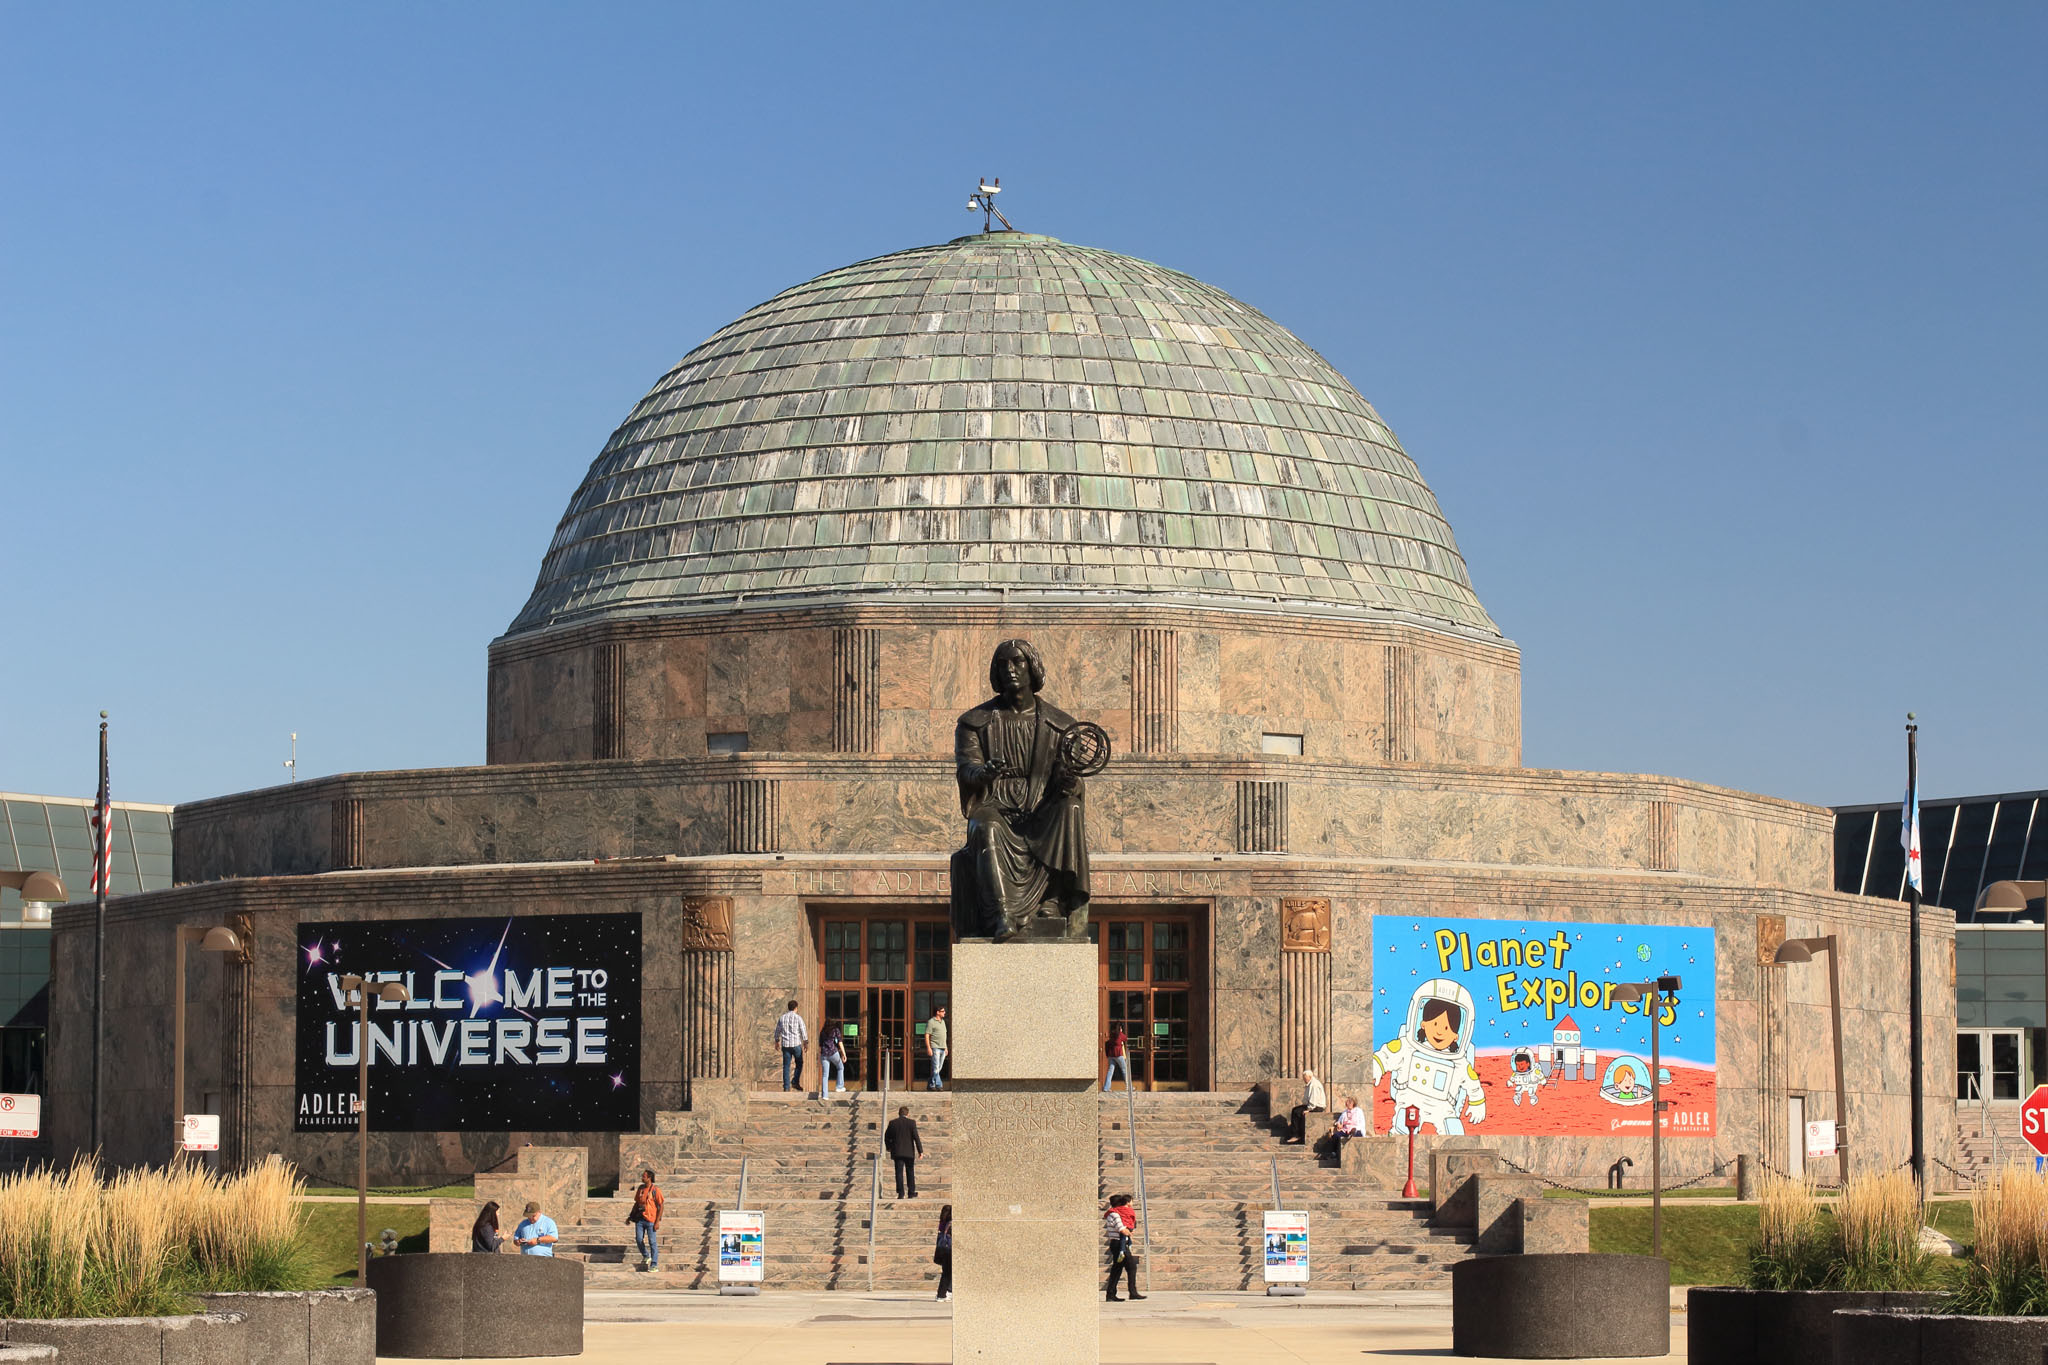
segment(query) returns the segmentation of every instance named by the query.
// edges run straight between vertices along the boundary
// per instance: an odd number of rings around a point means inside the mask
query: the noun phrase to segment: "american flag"
[[[93,894],[99,895],[109,886],[111,865],[111,809],[107,771],[103,762],[97,797],[90,817],[94,838],[95,857],[89,887]]]

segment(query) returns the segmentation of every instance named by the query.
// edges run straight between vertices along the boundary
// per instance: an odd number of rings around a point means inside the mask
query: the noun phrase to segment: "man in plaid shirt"
[[[785,1092],[802,1086],[803,1055],[808,1038],[807,1028],[798,1010],[798,1001],[791,1000],[785,1013],[779,1017],[775,1026],[775,1041],[781,1050],[783,1063],[782,1088]]]

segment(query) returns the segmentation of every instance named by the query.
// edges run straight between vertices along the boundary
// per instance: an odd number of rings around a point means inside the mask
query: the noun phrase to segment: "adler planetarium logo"
[[[385,999],[373,988],[367,1032],[371,1125],[384,1131],[633,1131],[639,1127],[641,917],[637,914],[304,923],[299,926],[295,1129],[304,1132],[354,1129],[362,1031],[359,1000],[343,981],[355,977],[403,986],[403,999]]]

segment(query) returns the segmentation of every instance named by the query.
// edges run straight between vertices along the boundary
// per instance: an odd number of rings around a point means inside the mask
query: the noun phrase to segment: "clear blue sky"
[[[0,6],[0,472],[8,653],[0,671],[0,789],[89,794],[97,709],[114,712],[116,796],[170,802],[273,783],[296,729],[303,774],[482,761],[486,646],[520,608],[564,503],[611,429],[669,364],[740,310],[829,267],[971,230],[964,195],[978,174],[1000,175],[1017,226],[1164,262],[1231,290],[1317,346],[1382,410],[1440,495],[1488,608],[1524,652],[1525,760],[1533,766],[1657,772],[1820,802],[1884,800],[1901,786],[1903,713],[1920,711],[1930,794],[2046,787],[2048,319],[2048,9],[2039,5],[897,6],[33,6]]]

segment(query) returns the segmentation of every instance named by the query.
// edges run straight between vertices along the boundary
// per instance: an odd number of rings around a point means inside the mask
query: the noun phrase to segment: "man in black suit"
[[[922,1150],[921,1138],[915,1121],[909,1117],[907,1106],[899,1108],[899,1115],[886,1126],[884,1137],[884,1146],[894,1162],[897,1197],[915,1199],[917,1195],[915,1163]]]

